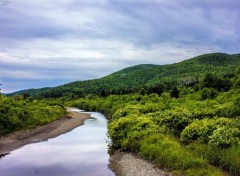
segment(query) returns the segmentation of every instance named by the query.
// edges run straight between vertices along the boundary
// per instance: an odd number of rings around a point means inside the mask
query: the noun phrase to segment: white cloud
[[[217,47],[211,46],[183,46],[177,43],[165,43],[154,45],[150,47],[141,47],[128,42],[116,40],[101,40],[99,39],[85,40],[70,38],[63,38],[59,40],[47,39],[33,39],[25,41],[21,41],[18,43],[16,48],[10,48],[6,51],[1,53],[0,62],[6,65],[13,65],[13,69],[7,68],[0,71],[1,75],[11,77],[29,79],[54,79],[58,77],[61,70],[64,74],[60,77],[67,79],[92,79],[84,76],[90,70],[94,70],[93,77],[92,78],[100,77],[130,65],[145,63],[160,64],[166,64],[178,62],[184,59],[195,56],[199,54],[207,53],[217,51]],[[64,71],[68,71],[68,73],[64,73]]]
[[[0,63],[2,67],[0,71],[0,78],[5,85],[13,84],[8,80],[21,81],[21,79],[29,80],[29,84],[32,79],[43,80],[59,80],[70,81],[97,78],[101,77],[128,66],[144,63],[159,64],[166,64],[175,63],[187,58],[193,57],[200,54],[215,52],[222,52],[237,53],[240,49],[238,44],[240,39],[239,26],[240,13],[238,9],[237,0],[232,0],[227,2],[219,1],[189,1],[185,0],[181,1],[143,0],[138,1],[134,0],[119,1],[111,0],[68,0],[59,1],[55,0],[29,1],[24,0],[22,1],[14,1],[7,7],[1,8],[0,15],[1,30],[0,31]],[[20,89],[28,87],[15,87],[11,89]]]

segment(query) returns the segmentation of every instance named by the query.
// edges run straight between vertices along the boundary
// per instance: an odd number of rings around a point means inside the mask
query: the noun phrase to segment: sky
[[[129,66],[140,64],[169,64],[179,62],[186,59],[203,54],[217,52],[223,52],[231,54],[240,53],[240,4],[239,0],[133,0],[16,0],[0,0],[0,80],[2,92],[7,93],[24,89],[56,86],[70,82],[80,80],[97,79]]]

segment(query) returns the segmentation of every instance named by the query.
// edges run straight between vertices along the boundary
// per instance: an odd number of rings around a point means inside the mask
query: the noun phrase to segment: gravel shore
[[[152,164],[130,153],[117,151],[111,156],[110,161],[110,168],[115,172],[116,176],[172,176],[172,174],[160,169]]]

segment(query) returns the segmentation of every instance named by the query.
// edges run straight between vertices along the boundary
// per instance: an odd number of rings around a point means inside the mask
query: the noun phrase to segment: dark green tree
[[[205,87],[209,88],[213,87],[216,82],[217,78],[216,76],[210,73],[207,73],[204,78],[203,81],[203,87]]]
[[[219,91],[227,91],[232,87],[232,83],[228,78],[222,79],[218,78],[217,76],[210,73],[207,73],[204,78],[203,80],[202,87],[205,88],[203,87],[209,88],[213,88]]]
[[[107,96],[107,92],[105,90],[101,90],[99,95],[102,97],[106,97]]]
[[[174,98],[178,98],[179,96],[179,89],[178,91],[177,87],[174,87],[172,91],[170,91],[170,95],[173,99],[174,96]]]
[[[23,95],[23,99],[25,100],[30,97],[30,94],[28,92],[24,92]]]

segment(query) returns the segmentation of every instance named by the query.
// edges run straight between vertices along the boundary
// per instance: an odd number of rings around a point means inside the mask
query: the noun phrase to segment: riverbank
[[[172,176],[172,174],[160,169],[151,163],[144,160],[130,153],[117,151],[111,156],[110,161],[110,168],[114,171],[117,176],[136,176],[134,175],[143,176]]]
[[[60,135],[68,132],[79,126],[84,124],[84,120],[91,118],[89,113],[85,113],[77,112],[72,108],[68,108],[68,115],[61,117],[55,121],[48,124],[31,129],[15,132],[5,136],[0,137],[0,157],[4,155],[25,145],[38,142],[45,141],[51,138],[54,138]],[[142,176],[169,176],[171,175],[156,167],[152,164],[137,157],[129,153],[116,151],[114,155],[110,159],[110,166],[112,170],[116,173],[116,176],[133,176],[137,175]]]
[[[84,120],[91,118],[90,115],[91,114],[75,112],[70,109],[72,108],[68,108],[68,114],[67,116],[63,116],[58,119],[55,121],[45,125],[36,127],[36,128],[24,130],[25,131],[18,131],[5,136],[0,137],[0,156],[8,153],[21,147],[25,145],[42,141],[45,141],[51,138],[54,138],[60,135],[70,131],[79,126],[84,124]]]

